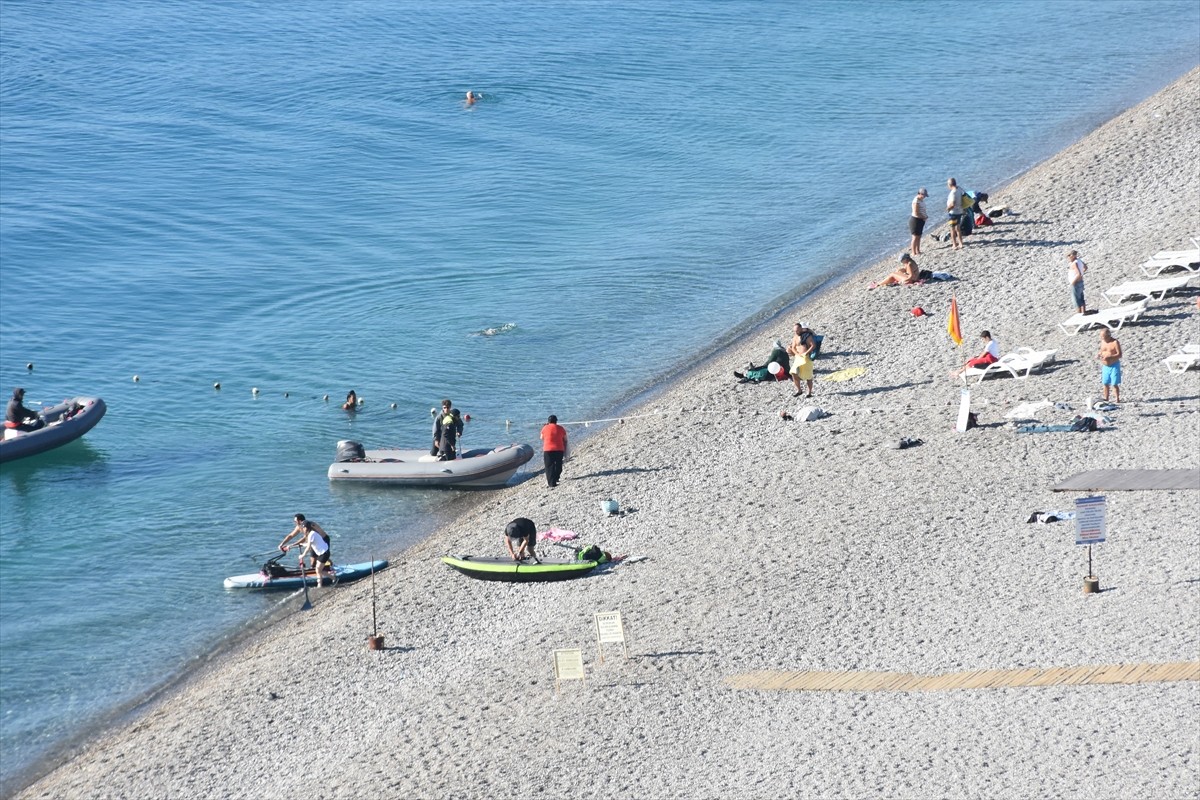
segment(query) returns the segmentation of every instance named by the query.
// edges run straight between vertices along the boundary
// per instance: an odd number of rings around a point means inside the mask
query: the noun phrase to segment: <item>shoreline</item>
[[[918,349],[932,350],[938,337],[929,335],[930,331],[918,331],[913,321],[900,316],[910,299],[933,305],[934,301],[946,287],[931,285],[925,287],[901,287],[867,293],[864,288],[848,285],[889,266],[891,258],[842,275],[825,277],[815,288],[772,312],[765,313],[773,303],[768,303],[764,308],[765,316],[753,315],[732,329],[727,337],[723,337],[709,352],[696,356],[690,367],[660,385],[645,387],[632,393],[627,402],[619,401],[614,406],[615,411],[628,407],[631,411],[658,402],[666,405],[679,397],[701,397],[696,409],[689,409],[700,413],[690,416],[682,414],[671,415],[679,418],[669,422],[667,427],[673,426],[673,435],[677,439],[688,434],[710,435],[723,447],[738,450],[738,442],[729,439],[729,431],[713,430],[713,425],[704,420],[710,406],[729,418],[741,418],[744,411],[753,424],[746,424],[748,430],[743,437],[751,439],[759,448],[783,436],[798,446],[819,446],[814,441],[823,430],[818,422],[817,427],[801,428],[802,423],[792,423],[791,429],[779,427],[776,421],[769,421],[773,409],[785,403],[771,387],[715,385],[711,381],[744,363],[746,355],[758,361],[766,350],[767,330],[773,324],[780,324],[780,327],[770,329],[774,331],[769,338],[786,335],[786,326],[782,325],[783,316],[799,312],[802,307],[803,313],[814,320],[817,330],[828,335],[835,331],[833,320],[845,321],[846,311],[836,307],[848,299],[844,295],[851,295],[851,302],[855,302],[859,310],[880,310],[891,314],[894,328],[902,328],[906,336],[911,336],[916,342]],[[402,582],[402,573],[411,577],[418,559],[439,547],[445,552],[444,545],[465,542],[468,548],[494,547],[500,536],[495,532],[502,526],[494,522],[506,514],[510,515],[521,511],[522,504],[541,504],[544,507],[547,501],[545,488],[536,485],[538,474],[536,470],[530,477],[500,492],[485,497],[464,497],[455,499],[454,506],[462,509],[465,519],[444,527],[402,552],[404,560],[383,574],[382,581],[393,585],[389,593],[412,602],[418,599],[412,593],[413,590],[395,585]],[[872,372],[897,381],[891,386],[886,379],[881,386],[860,395],[863,399],[882,393],[885,397],[895,398],[896,404],[891,409],[893,413],[911,416],[910,410],[937,407],[936,399],[949,392],[938,392],[933,405],[918,406],[921,402],[929,402],[932,391],[926,394],[926,386],[946,389],[945,385],[937,383],[937,375],[943,372],[941,380],[945,383],[943,368],[951,359],[948,357],[953,354],[954,360],[961,354],[936,351],[939,354],[931,368],[921,352],[899,354],[895,365],[884,362],[879,364],[880,352],[871,352],[870,348],[858,343],[885,340],[889,325],[869,322],[859,322],[864,330],[848,335],[838,330],[826,344],[828,354],[816,363],[820,371],[844,353],[863,353],[862,356],[841,356],[842,358],[871,360]],[[208,692],[211,695],[214,690],[209,684],[222,682],[215,677],[225,673],[242,673],[244,678],[248,671],[253,676],[258,661],[270,662],[271,654],[263,651],[268,647],[260,642],[256,644],[251,635],[223,654],[225,663],[206,664],[179,685],[178,691],[166,691],[164,696],[150,702],[149,706],[136,712],[145,725],[128,726],[142,728],[169,725],[161,716],[170,707],[177,707],[182,703],[181,697],[190,694]],[[607,463],[620,463],[623,457],[615,453],[631,446],[629,430],[637,426],[639,437],[670,448],[672,435],[633,420],[629,425],[614,426],[613,424],[595,431],[597,435],[582,437],[585,440],[577,445],[575,456],[565,469],[565,478],[569,482],[581,481],[587,476],[572,475],[582,466],[593,467],[596,472],[604,472],[595,466]],[[1161,99],[1162,97],[1182,93],[1181,86],[1189,86],[1192,97],[1196,96],[1195,85],[1200,71],[1193,70],[1180,80],[1140,103],[1117,115],[1059,153],[1025,170],[1002,189],[992,193],[996,205],[1003,204],[1009,193],[1030,191],[1024,184],[1030,182],[1036,190],[1043,182],[1041,171],[1053,170],[1063,161],[1070,162],[1099,132],[1105,131],[1127,118],[1137,116],[1138,110]],[[85,792],[79,796],[87,796],[80,781],[82,774],[72,778],[68,773],[89,773],[89,768],[84,764],[76,764],[77,761],[83,761],[93,751],[116,748],[121,751],[131,751],[136,745],[124,740],[126,736],[132,738],[134,730],[109,732],[80,748],[75,757],[43,773],[41,782],[17,789],[18,793],[28,789],[29,796],[38,796],[37,792],[55,793],[55,786],[76,797],[76,792]],[[437,574],[425,576],[423,585],[442,596],[465,603],[472,620],[479,621],[488,617],[487,606],[479,606],[477,597],[473,598],[472,589],[478,590],[477,594],[485,595],[489,600],[519,598],[513,591],[504,591],[507,587],[488,587],[485,590],[456,577],[457,583],[450,581],[451,576],[435,573],[442,568],[434,562],[421,564],[424,571]],[[964,333],[968,338],[968,345],[973,345],[972,332],[983,326],[974,322],[981,314],[972,296],[981,294],[974,290],[983,286],[989,276],[980,276],[975,273],[982,272],[977,265],[967,266],[969,263],[948,261],[955,257],[934,244],[933,251],[920,259],[924,267],[927,260],[935,265],[946,266],[955,263],[954,271],[963,273],[959,281],[948,288],[959,294],[964,309]],[[365,653],[362,642],[334,632],[336,619],[318,619],[321,615],[315,612],[306,618],[290,617],[284,614],[286,625],[281,625],[278,633],[266,638],[282,640],[287,637],[283,628],[292,628],[297,637],[311,642],[313,636],[322,635],[315,632],[317,628],[330,629],[326,633],[345,646],[343,654],[348,661],[358,661],[351,654],[360,649]],[[594,501],[598,495],[590,489],[586,498],[570,496],[568,508],[549,509],[545,515],[551,517],[551,523],[546,523],[543,518],[535,517],[541,530],[550,524],[565,524],[584,533],[577,523],[572,523],[571,518],[586,522],[592,529],[609,531],[606,534],[593,534],[593,535],[612,535],[610,526],[603,528],[606,523],[595,523]],[[1018,340],[1023,336],[1052,336],[1053,324],[1040,319],[1040,324],[1023,325],[1010,309],[1004,317],[1008,329],[1001,328],[1002,344],[1006,349],[1017,344],[1034,344]],[[362,587],[347,587],[338,597],[322,598],[317,608],[331,612],[328,617],[345,619],[354,600],[362,600]],[[606,488],[616,488],[627,496],[637,497],[646,492],[639,487],[637,473],[616,476],[602,475]],[[846,397],[830,396],[830,410],[834,412],[833,422],[840,428],[852,426],[850,420],[860,414],[870,415],[871,412],[861,407],[847,405],[846,408],[836,405]],[[736,515],[745,503],[735,498],[728,498],[718,492],[713,505],[721,506],[714,514],[726,525],[739,525]],[[468,670],[462,677],[466,685],[480,696],[490,697],[499,692],[502,695],[504,690],[492,686],[487,678],[476,671]],[[480,791],[479,786],[464,787],[453,782],[453,778],[443,777],[440,783],[432,777],[421,785],[429,793],[443,794],[446,792]],[[617,541],[630,547],[640,547],[647,550],[654,548],[655,539],[643,530],[626,531],[616,536]],[[982,249],[984,252],[1004,251],[994,246],[989,248],[988,236],[995,237],[998,233],[1008,233],[1004,224],[999,229],[979,234],[970,238],[964,256],[971,258],[971,252]],[[1066,295],[1062,287],[1058,286],[1058,268],[1048,268],[1047,273],[1054,273],[1044,281],[1046,290],[1043,292],[1051,307],[1057,310],[1062,303],[1059,295]],[[617,523],[627,528],[639,528],[638,514],[660,515],[669,506],[651,499],[637,501],[637,505],[645,505],[646,509],[634,508],[631,525],[625,525],[624,518]],[[639,454],[648,463],[636,466],[644,472],[651,472],[678,470],[680,466],[644,453]],[[559,587],[538,598],[542,602],[536,603],[536,609],[552,613],[546,601],[547,597],[562,602],[571,602],[570,587]],[[1059,386],[1064,382],[1063,369],[1056,369],[1047,381],[1028,384],[1029,392],[1040,393],[1044,389]],[[632,579],[638,569],[637,565],[619,566],[596,582],[598,584],[611,584],[627,574]],[[695,670],[683,665],[671,679],[692,683],[697,675],[704,675],[713,669]],[[1005,287],[995,285],[994,279],[986,288],[986,293],[1003,295],[1011,303],[1020,303],[1022,292],[1005,292]],[[760,476],[760,480],[751,483],[756,489],[785,489],[786,482],[774,480],[777,476]],[[1134,251],[1137,245],[1137,236],[1127,237],[1135,241],[1109,246],[1120,251],[1126,262],[1138,255]],[[1013,386],[1017,382],[1011,381],[993,390],[1011,402],[1011,395],[1025,392],[1025,386]],[[720,562],[719,555],[708,553],[708,558],[700,560],[701,576],[707,579],[707,587],[720,593],[719,585],[714,587],[711,582],[718,576],[704,571],[704,562],[709,559]],[[514,655],[511,648],[497,647],[494,656],[507,654],[526,665],[538,663],[530,660],[527,654]],[[425,643],[423,646],[428,647],[439,639],[436,631],[421,631],[412,637]],[[1094,300],[1101,280],[1106,285],[1116,282],[1117,270],[1113,270],[1111,279],[1096,275],[1096,283],[1088,283]],[[1098,273],[1108,276],[1103,260],[1095,260],[1086,249],[1083,255],[1093,266],[1093,274]],[[941,308],[930,311],[934,318],[924,328],[940,328],[944,318]],[[946,450],[941,441],[934,441],[940,427],[927,428],[931,451],[934,446]],[[1154,249],[1178,249],[1184,242],[1161,242],[1161,247],[1149,249],[1143,247],[1143,257]],[[932,369],[933,382],[913,383],[913,376]],[[1085,380],[1080,380],[1081,391],[1093,391],[1095,380],[1089,372]],[[342,671],[361,676],[364,668],[368,673],[379,665],[357,669],[353,665],[342,667]],[[437,678],[414,666],[417,675],[430,679],[435,687],[441,685]],[[861,399],[853,382],[846,384],[847,390],[854,393],[847,399],[852,402]],[[631,668],[635,676],[623,675],[623,677],[645,677],[644,673],[653,676],[654,670]],[[247,656],[251,664],[230,663],[234,653]],[[859,658],[870,662],[879,656],[869,649],[860,653]],[[1074,342],[1067,342],[1068,345],[1078,345],[1087,339],[1087,350],[1091,350],[1091,336],[1076,337]],[[1181,323],[1189,327],[1191,338],[1195,337],[1195,315]],[[862,459],[874,454],[859,443],[855,451]],[[1131,260],[1121,274],[1131,278],[1137,265]],[[134,790],[138,785],[134,776],[115,776],[127,780],[126,786]],[[1180,452],[1179,444],[1164,443],[1163,452]],[[924,421],[906,419],[906,424],[915,428],[928,427]],[[331,659],[321,659],[322,664],[329,666],[331,670],[338,670],[337,662]],[[751,695],[740,695],[748,705],[761,705],[762,701],[750,699]],[[685,492],[673,500],[683,502],[696,496]],[[693,596],[700,594],[694,587],[676,589]],[[474,642],[480,647],[489,637],[477,635]],[[1054,240],[1056,254],[1062,249],[1058,242],[1068,237],[1060,236]],[[653,566],[655,562],[667,559],[667,554],[653,556],[654,561],[647,563]],[[389,640],[410,638],[405,635],[388,633]],[[981,392],[993,391],[991,382],[981,387]],[[208,792],[215,792],[221,784],[208,784]],[[1187,444],[1187,432],[1169,438],[1182,439]],[[651,628],[661,636],[664,629],[661,624]],[[1141,328],[1131,328],[1128,333],[1119,334],[1123,339]],[[893,480],[886,474],[879,479],[888,485]],[[488,532],[481,533],[472,527],[477,523]],[[1022,216],[1011,220],[1015,225],[1023,224]],[[633,445],[633,452],[638,453],[638,448],[646,448],[645,444]],[[942,456],[953,457],[954,445]],[[391,611],[393,615],[401,613],[394,602]],[[879,662],[884,669],[895,665],[887,662]],[[1003,450],[991,454],[1003,460]],[[692,488],[705,485],[704,482],[687,484]],[[1194,511],[1196,501],[1185,498]],[[1069,179],[1058,175],[1057,181],[1050,181],[1051,184]],[[582,718],[592,719],[572,706],[572,711],[582,713]],[[401,657],[403,653],[386,653],[387,656]],[[969,327],[967,321],[970,306],[972,323]],[[671,528],[668,516],[666,523],[661,518],[659,522]],[[303,780],[296,779],[296,787],[305,785]],[[1025,296],[1037,296],[1037,292],[1025,292]],[[915,654],[907,653],[908,660],[912,662]],[[889,421],[883,421],[881,428],[888,428]],[[994,434],[1007,435],[1007,431],[995,431]],[[673,546],[681,546],[678,540],[671,541]],[[844,430],[837,432],[844,437],[849,432]],[[493,505],[501,510],[489,513]],[[293,721],[298,725],[305,721],[302,718]],[[1068,314],[1053,312],[1064,319]],[[826,398],[819,392],[818,403]],[[1194,418],[1192,419],[1192,438],[1194,438]],[[1086,363],[1082,366],[1089,371],[1092,368]],[[1143,238],[1153,238],[1148,231]],[[364,784],[361,788],[369,789],[372,785]],[[1173,690],[1163,689],[1162,692],[1170,694]],[[179,751],[182,753],[188,749],[180,746]],[[728,377],[724,378],[726,384],[732,383]],[[1188,232],[1180,230],[1177,237]],[[241,695],[253,694],[242,690]],[[303,765],[296,764],[297,769],[303,769]],[[1034,282],[1033,287],[1036,289],[1041,287]],[[927,487],[936,494],[935,487]],[[49,786],[41,787],[41,783],[49,783]],[[934,226],[933,231],[945,226]],[[822,325],[823,319],[831,326]],[[822,491],[823,496],[829,496],[827,491]],[[377,763],[366,757],[366,762]],[[957,395],[957,386],[951,387]],[[1194,413],[1194,407],[1185,413]],[[413,649],[422,649],[414,643]],[[388,667],[394,671],[403,668]],[[1078,364],[1072,369],[1079,372]],[[232,769],[237,765],[224,765]],[[210,764],[206,770],[216,768]],[[719,459],[720,454],[710,454]],[[633,687],[635,697],[639,692]],[[745,659],[733,659],[734,663]],[[530,730],[542,730],[536,726]],[[754,472],[754,470],[744,469],[745,472]],[[1185,201],[1184,210],[1189,210]],[[1194,382],[1185,385],[1194,387]],[[830,384],[819,384],[823,388]],[[1018,207],[1023,216],[1026,213]],[[731,519],[731,505],[734,516]],[[465,508],[462,503],[469,501]],[[460,739],[465,733],[459,732]],[[687,648],[680,646],[681,652]],[[782,663],[778,655],[774,657]],[[440,659],[445,667],[445,659]],[[771,665],[763,663],[763,668]],[[246,776],[240,771],[244,781]],[[1107,219],[1112,222],[1111,214]],[[1184,380],[1190,380],[1194,374]],[[619,412],[613,416],[622,416]],[[393,737],[399,734],[393,731]],[[293,756],[288,757],[289,764]],[[1136,402],[1129,405],[1136,407]],[[1194,651],[1194,640],[1191,645]],[[682,616],[690,618],[686,613]]]

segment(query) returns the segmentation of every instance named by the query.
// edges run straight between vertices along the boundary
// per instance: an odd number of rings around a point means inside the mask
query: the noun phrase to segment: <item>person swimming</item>
[[[470,90],[468,90],[465,95],[464,106],[469,107],[473,105],[482,98],[482,94],[477,94]]]

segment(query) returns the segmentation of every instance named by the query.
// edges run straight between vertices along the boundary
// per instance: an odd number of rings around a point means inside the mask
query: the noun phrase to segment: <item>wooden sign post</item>
[[[1092,545],[1103,543],[1106,539],[1106,499],[1103,495],[1076,499],[1076,544],[1088,546],[1088,573],[1085,578],[1084,589],[1085,594],[1098,593],[1100,590],[1098,577],[1094,575],[1092,559]]]
[[[569,680],[582,680],[586,689],[586,679],[581,649],[557,649],[552,652],[555,675],[555,693],[558,694],[560,681]]]
[[[604,663],[603,643],[619,643],[623,645],[625,657],[629,657],[627,644],[621,615],[620,611],[608,611],[594,614],[600,662]]]

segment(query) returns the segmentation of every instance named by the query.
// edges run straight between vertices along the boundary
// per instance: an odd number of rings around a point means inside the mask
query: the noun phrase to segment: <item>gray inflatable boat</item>
[[[529,444],[512,444],[467,450],[456,460],[440,461],[426,450],[378,449],[365,451],[359,442],[339,441],[336,460],[328,469],[328,478],[332,481],[387,484],[420,487],[493,488],[504,486],[521,466],[533,458],[534,450]]]
[[[102,398],[81,396],[67,399],[61,403],[41,410],[38,415],[46,424],[36,431],[24,432],[4,427],[4,439],[0,443],[0,463],[35,455],[61,446],[81,437],[95,426],[106,413],[106,406]]]

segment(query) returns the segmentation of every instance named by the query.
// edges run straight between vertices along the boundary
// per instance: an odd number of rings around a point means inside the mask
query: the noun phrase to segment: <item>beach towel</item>
[[[578,534],[574,532],[556,527],[548,529],[538,537],[544,541],[557,542],[573,540],[578,538]]]
[[[855,378],[867,373],[868,368],[864,367],[848,367],[834,372],[820,379],[823,381],[839,382]]]

